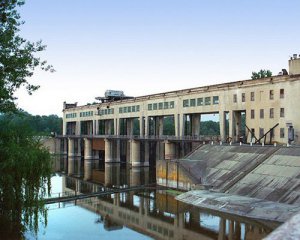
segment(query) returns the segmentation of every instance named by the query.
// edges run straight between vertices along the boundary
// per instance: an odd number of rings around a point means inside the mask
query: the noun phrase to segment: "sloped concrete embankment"
[[[157,172],[158,184],[176,188],[176,184],[181,187],[178,188],[188,190],[192,188],[209,189],[219,192],[225,192],[229,189],[236,183],[243,178],[250,172],[258,166],[279,149],[274,147],[248,146],[226,146],[204,145],[185,158],[176,163],[164,162],[158,164]],[[174,173],[170,174],[170,169],[174,169]],[[172,181],[177,183],[175,184],[171,184]],[[175,178],[180,175],[180,178]]]
[[[226,193],[245,196],[262,199],[275,202],[286,203],[296,205],[300,205],[300,148],[296,147],[281,147],[265,161],[258,166],[228,189]]]

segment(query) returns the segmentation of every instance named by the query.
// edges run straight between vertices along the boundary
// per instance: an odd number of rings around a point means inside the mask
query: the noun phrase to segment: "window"
[[[105,109],[104,114],[107,115],[108,111],[108,109]]]
[[[163,103],[161,103],[163,102],[159,103],[159,108],[160,110],[163,109]]]
[[[138,104],[136,107],[136,112],[139,112],[140,110],[140,106]]]
[[[251,128],[251,142],[253,137],[254,139],[255,133],[255,129],[253,128]]]
[[[260,138],[264,136],[264,128],[259,128],[259,136]]]
[[[128,113],[132,112],[131,111],[131,107],[128,107]]]
[[[183,100],[183,107],[189,107],[189,100]]]
[[[260,109],[260,118],[263,119],[264,117],[264,109]]]
[[[284,98],[284,89],[280,89],[280,97],[281,99]]]
[[[280,138],[284,138],[285,136],[284,137],[285,133],[285,129],[284,128],[280,128]]]
[[[203,98],[197,98],[197,106],[202,106],[203,104]]]
[[[174,107],[174,101],[171,101],[170,104],[170,108],[173,109]]]
[[[148,110],[152,110],[152,104],[148,104]],[[127,107],[124,107],[123,112],[126,113],[127,113]],[[151,109],[149,109],[149,105],[151,105]]]
[[[285,115],[285,113],[284,108],[280,108],[280,117],[284,117]]]
[[[251,92],[250,97],[251,101],[255,101],[255,93],[253,92]]]
[[[153,110],[157,110],[157,103],[154,103],[153,106]]]
[[[270,108],[270,116],[268,117],[273,118],[274,118],[274,108]]]
[[[205,105],[210,105],[211,103],[211,97],[205,97]]]
[[[264,91],[260,91],[260,101],[263,101]]]
[[[164,102],[164,109],[169,109],[169,102]]]
[[[273,100],[274,98],[274,91],[272,90],[270,90],[269,95],[270,100]]]
[[[214,105],[219,104],[219,97],[217,96],[213,96],[213,103]]]
[[[253,109],[251,109],[251,119],[254,119],[255,117],[255,110]]]
[[[242,93],[242,102],[245,102],[245,93]]]
[[[148,110],[152,110],[152,104],[148,104]]]
[[[233,102],[236,103],[237,101],[237,94],[234,94],[233,97]]]
[[[192,107],[196,106],[196,99],[190,99],[190,106]]]
[[[123,107],[119,107],[119,113],[123,113]]]
[[[132,106],[132,112],[135,112],[136,111],[136,107],[134,106]]]

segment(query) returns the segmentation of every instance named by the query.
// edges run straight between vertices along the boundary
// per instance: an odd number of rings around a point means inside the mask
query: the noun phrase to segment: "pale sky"
[[[41,56],[54,66],[56,73],[37,72],[29,81],[41,85],[40,89],[30,97],[23,91],[18,92],[18,106],[32,114],[55,114],[62,116],[63,101],[70,103],[76,102],[80,105],[95,101],[95,97],[102,96],[106,89],[123,90],[126,95],[137,96],[239,80],[250,79],[252,70],[269,69],[276,75],[283,68],[288,69],[288,59],[294,53],[300,54],[300,23],[299,16],[300,0],[140,0],[27,0],[25,5],[21,8],[21,16],[25,23],[22,27],[21,35],[29,40],[36,41],[42,39],[48,48]]]

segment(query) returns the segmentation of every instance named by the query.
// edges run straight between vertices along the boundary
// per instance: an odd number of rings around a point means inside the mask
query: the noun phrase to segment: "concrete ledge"
[[[266,220],[280,222],[284,222],[290,218],[293,215],[300,211],[300,205],[295,205],[285,204],[258,199],[234,195],[223,193],[217,193],[209,191],[203,190],[196,190],[187,192],[176,197],[177,200],[199,207],[213,210],[254,219]]]

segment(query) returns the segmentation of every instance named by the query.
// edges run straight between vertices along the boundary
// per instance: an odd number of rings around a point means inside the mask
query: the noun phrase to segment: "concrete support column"
[[[192,128],[192,134],[193,136],[197,136],[198,137],[200,133],[200,119],[201,115],[199,114],[193,114],[192,116],[191,114]]]
[[[219,233],[218,240],[225,240],[226,238],[226,219],[220,218],[219,229]]]
[[[139,168],[133,168],[131,171],[131,177],[130,186],[139,186],[141,185],[141,181],[140,177],[141,173],[141,169]]]
[[[184,114],[178,114],[179,118],[178,120],[179,128],[179,137],[183,137],[185,134],[185,130],[184,132],[185,126],[185,124],[186,118]]]
[[[176,147],[175,143],[169,141],[165,141],[165,159],[168,160],[175,159],[176,157]]]
[[[138,167],[142,165],[143,165],[140,161],[140,142],[135,140],[130,140],[131,148],[131,163],[133,167]]]
[[[103,140],[105,141],[105,162],[108,163],[113,161],[112,156],[112,145],[111,140],[107,139]]]
[[[62,145],[63,143],[63,154],[67,154],[68,152],[68,139],[66,138],[64,138],[63,141]]]
[[[233,141],[234,133],[234,113],[233,111],[229,111],[229,136]]]
[[[132,136],[133,134],[133,119],[129,118],[127,120],[126,118],[127,126],[127,135]]]
[[[165,146],[164,142],[159,142],[159,159],[164,159],[165,157]],[[159,117],[159,136],[163,136],[163,129],[164,117],[162,116],[163,117]]]
[[[95,131],[94,129],[95,135],[99,135],[99,120],[95,120]]]
[[[63,122],[63,129],[62,134],[65,135],[66,135],[66,131],[67,127],[66,129],[67,122]]]
[[[92,159],[92,140],[87,138],[84,138],[84,159]]]
[[[147,116],[145,116],[145,122],[144,120],[145,128],[145,136],[147,137],[149,134],[149,117]]]
[[[149,215],[150,206],[149,208],[150,204],[149,201],[150,203],[150,198],[145,198],[144,201],[145,205],[144,206],[145,212],[144,210],[144,215],[147,216]]]
[[[219,119],[220,135],[221,141],[226,141],[225,127],[226,123],[226,118],[225,114],[227,114],[223,111],[219,111]]]
[[[145,129],[144,118],[145,117],[141,116],[139,118],[140,131],[140,135],[142,138],[145,134],[144,129]]]
[[[75,131],[76,135],[81,135],[81,121],[77,121],[76,124],[76,128],[75,130],[76,132]]]
[[[81,140],[80,137],[77,141],[76,139],[77,143],[77,151],[76,155],[79,156],[81,156],[81,146],[82,148],[81,144]]]
[[[91,180],[92,178],[92,160],[88,159],[85,159],[84,164],[84,180]]]
[[[68,175],[73,175],[74,174],[75,166],[74,167],[75,164],[74,157],[68,157]]]
[[[70,157],[74,157],[75,153],[74,152],[75,147],[74,149],[74,139],[68,138],[68,156]]]
[[[240,239],[241,233],[241,226],[240,222],[236,221],[235,224],[235,229],[234,238],[236,239]]]
[[[112,131],[113,133],[112,128],[112,124],[111,120],[105,120],[105,134],[108,135],[112,135]]]
[[[138,197],[140,198],[139,210],[139,214],[142,215],[144,214],[144,197],[140,197],[142,196]]]
[[[77,178],[75,185],[77,186],[75,188],[77,193],[81,193],[81,181],[78,179]]]
[[[175,136],[178,137],[180,136],[180,123],[179,118],[180,120],[180,114],[174,114],[174,122],[175,132]]]
[[[115,206],[120,206],[120,194],[119,193],[115,193],[114,196],[114,202],[113,202]]]
[[[145,148],[144,155],[145,153],[144,162],[144,166],[149,166],[150,151],[149,150],[149,142],[145,141]]]
[[[120,135],[119,120],[120,119],[115,118],[114,121],[114,135]]]
[[[241,113],[239,112],[233,111],[233,118],[232,122],[233,126],[233,135],[232,137],[235,142],[239,142],[240,138],[239,140],[240,135],[241,123]]]
[[[229,220],[229,229],[228,240],[234,240],[234,221],[233,220]]]
[[[105,186],[109,187],[113,185],[113,165],[111,164],[105,164],[105,175],[104,182]]]
[[[175,218],[175,223],[174,221],[175,226],[179,228],[179,229],[183,229],[184,223],[184,213],[178,213]]]

